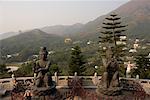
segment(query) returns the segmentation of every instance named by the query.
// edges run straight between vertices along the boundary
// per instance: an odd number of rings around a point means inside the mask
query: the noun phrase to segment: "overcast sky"
[[[84,24],[95,19],[100,16],[106,14],[122,5],[123,4],[129,1],[130,0],[72,0],[68,1],[62,0],[54,0],[56,1],[48,0],[0,0],[0,33],[8,32],[13,31],[15,32],[19,30],[26,30],[30,29],[43,27],[47,26],[58,25],[69,25],[77,23],[82,23]]]

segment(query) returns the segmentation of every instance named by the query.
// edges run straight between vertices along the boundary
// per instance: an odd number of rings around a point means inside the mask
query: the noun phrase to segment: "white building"
[[[129,61],[127,64],[126,75],[126,77],[130,78],[128,77],[130,77],[131,69],[133,69],[135,66],[135,64],[133,64]]]
[[[54,51],[50,51],[48,52],[49,56],[50,54],[54,54],[56,52]]]
[[[130,49],[129,52],[132,53],[136,53],[138,51],[135,49]]]
[[[67,38],[63,41],[66,43],[72,43],[72,39],[71,38]]]
[[[126,42],[122,41],[117,41],[116,44],[119,45],[126,45]]]
[[[133,46],[134,50],[135,49],[139,48],[139,44],[138,43],[134,43]]]
[[[141,40],[137,39],[136,38],[135,43],[137,43]]]
[[[11,58],[13,56],[11,55],[7,55],[7,58]]]
[[[93,41],[89,41],[88,40],[87,45],[90,45],[92,42]]]
[[[123,41],[121,40],[126,40],[127,37],[125,36],[120,36],[120,40]]]

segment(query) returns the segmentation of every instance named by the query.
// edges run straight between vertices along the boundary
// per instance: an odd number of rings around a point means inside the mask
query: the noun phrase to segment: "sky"
[[[88,22],[93,20],[102,15],[104,15],[124,4],[130,0],[0,0],[0,33],[12,32],[16,32],[20,30],[25,31],[23,30],[28,30],[36,28],[39,28],[47,26],[60,25],[71,25],[77,23],[82,23],[84,24]]]

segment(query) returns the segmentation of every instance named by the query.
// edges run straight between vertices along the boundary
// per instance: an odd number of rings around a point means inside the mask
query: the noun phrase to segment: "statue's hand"
[[[42,71],[47,70],[44,68],[39,68],[38,70],[39,72]]]
[[[47,66],[46,64],[45,70],[48,70],[51,65],[50,61],[48,61]]]
[[[39,68],[38,71],[41,71],[42,69],[43,68]]]

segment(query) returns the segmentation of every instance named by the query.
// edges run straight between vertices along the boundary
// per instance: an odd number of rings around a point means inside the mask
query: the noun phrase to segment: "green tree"
[[[82,53],[80,47],[78,46],[76,46],[72,48],[71,57],[69,63],[69,67],[70,71],[69,69],[69,74],[72,75],[76,72],[79,74],[77,75],[82,75],[85,70],[84,63],[85,65],[85,62],[82,54],[80,53]]]
[[[139,77],[141,78],[145,78],[150,79],[150,60],[149,62],[150,59],[150,58],[149,58],[145,55],[140,55],[136,57],[136,66],[137,68],[132,70],[132,76],[135,77],[137,75],[141,76]]]
[[[99,44],[100,42],[100,49],[99,49],[101,56],[103,64],[103,66],[105,66],[106,68],[107,62],[111,56],[109,55],[111,55],[115,56],[117,60],[118,60],[120,64],[123,64],[123,62],[125,59],[125,55],[127,50],[126,45],[126,36],[124,32],[126,31],[125,26],[126,28],[126,25],[122,25],[122,22],[120,21],[121,17],[118,17],[118,15],[114,13],[113,13],[108,17],[106,17],[101,30],[101,36],[99,37],[100,39]]]
[[[33,74],[33,69],[32,71],[33,67],[32,69],[33,63],[31,62],[27,63],[25,63],[20,66],[20,68],[16,71],[15,72],[15,76],[32,76]]]
[[[10,69],[7,69],[5,64],[0,64],[0,74],[1,74],[8,73],[6,72]]]
[[[0,64],[0,78],[10,77],[10,74],[8,72],[9,68],[8,67],[7,69],[5,64]]]
[[[49,69],[49,70],[52,76],[53,75],[54,75],[55,72],[59,73],[59,71],[60,73],[59,68],[57,64],[52,64]]]

